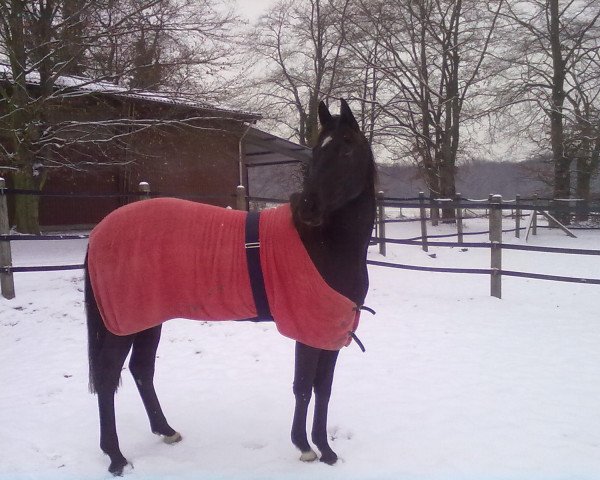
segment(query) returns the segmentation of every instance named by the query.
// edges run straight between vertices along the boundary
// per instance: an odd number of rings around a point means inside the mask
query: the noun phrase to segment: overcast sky
[[[257,19],[275,0],[237,0],[239,11],[242,15],[246,16],[249,20],[253,21]]]

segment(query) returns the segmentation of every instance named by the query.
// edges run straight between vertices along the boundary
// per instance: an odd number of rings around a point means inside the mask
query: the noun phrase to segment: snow
[[[170,447],[149,432],[146,416],[130,375],[124,371],[123,385],[116,397],[118,430],[123,453],[136,467],[126,475],[132,479],[429,479],[600,479],[600,323],[598,319],[598,286],[509,278],[503,279],[503,300],[489,297],[489,276],[444,274],[370,267],[371,287],[366,304],[377,311],[376,317],[364,312],[358,334],[367,347],[365,355],[353,344],[340,354],[330,407],[329,434],[341,461],[335,466],[302,463],[289,438],[292,415],[293,342],[279,335],[271,324],[195,322],[177,319],[166,323],[158,353],[156,385],[168,420],[185,438]],[[108,458],[99,451],[96,398],[87,393],[86,339],[81,271],[15,274],[17,299],[0,301],[0,479],[107,479]],[[506,251],[502,252],[506,269],[593,278],[600,278],[600,257]],[[415,246],[388,245],[388,261],[428,266],[489,268],[489,250],[431,247],[434,259]],[[12,242],[14,265],[75,264],[83,262],[86,240]],[[558,231],[541,230],[528,244],[597,249],[600,232],[578,231],[575,240]],[[418,236],[418,224],[389,224],[388,237],[407,238]],[[480,219],[467,222],[466,232],[487,230]],[[430,235],[450,232],[450,225],[430,229]],[[507,232],[504,242],[522,243]],[[374,246],[369,257],[382,260]],[[467,238],[471,241],[486,241],[483,235]]]

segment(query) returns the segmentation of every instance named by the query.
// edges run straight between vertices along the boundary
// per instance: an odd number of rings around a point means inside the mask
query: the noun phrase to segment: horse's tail
[[[101,349],[108,331],[105,326],[98,307],[91,284],[88,267],[88,259],[86,254],[85,265],[85,307],[87,320],[88,340],[89,379],[89,389],[91,393],[97,393],[98,386],[96,381],[99,367],[98,362]]]

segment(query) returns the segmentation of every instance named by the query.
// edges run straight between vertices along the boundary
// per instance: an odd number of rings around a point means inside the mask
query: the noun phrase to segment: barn
[[[45,230],[60,227],[82,228],[96,223],[112,210],[132,200],[140,182],[148,182],[153,193],[191,199],[222,206],[234,206],[237,185],[244,185],[249,195],[286,198],[296,186],[300,164],[311,157],[309,149],[256,127],[261,115],[206,103],[194,99],[146,91],[125,89],[106,82],[99,82],[80,77],[59,77],[56,84],[62,93],[50,112],[52,125],[68,125],[74,133],[63,134],[62,144],[44,164],[46,179],[40,203],[40,224]],[[26,79],[34,97],[39,83],[34,74]],[[77,139],[69,143],[69,135]]]

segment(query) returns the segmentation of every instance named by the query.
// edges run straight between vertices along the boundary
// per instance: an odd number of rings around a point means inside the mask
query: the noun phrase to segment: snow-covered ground
[[[340,354],[328,424],[333,446],[342,460],[335,466],[301,463],[288,438],[292,414],[293,342],[279,335],[271,324],[211,323],[176,320],[166,323],[158,353],[156,385],[170,423],[185,436],[182,443],[169,447],[150,433],[145,414],[130,376],[124,372],[123,385],[116,398],[121,449],[135,467],[128,475],[132,479],[517,479],[600,479],[600,286],[504,278],[502,301],[489,296],[488,276],[429,273],[370,267],[371,287],[367,303],[378,315],[363,314],[358,334],[367,347],[365,355],[353,344]],[[107,479],[108,458],[99,451],[96,399],[87,393],[86,336],[82,301],[82,272],[16,273],[17,299],[0,301],[0,480],[47,479]],[[600,279],[600,257],[504,251],[506,269]],[[489,250],[433,248],[434,259],[415,246],[388,246],[388,260],[415,265],[488,268]],[[82,263],[86,241],[13,242],[14,265]],[[542,230],[529,244],[600,249],[600,232],[581,231],[574,240],[557,231]],[[388,237],[406,238],[418,235],[418,224],[396,224],[388,228]],[[466,231],[486,230],[485,224],[471,219]],[[442,225],[429,233],[446,233],[451,227]],[[505,234],[505,242],[518,243],[511,234]],[[486,241],[485,236],[475,236],[468,241]],[[370,258],[381,259],[374,246]]]

